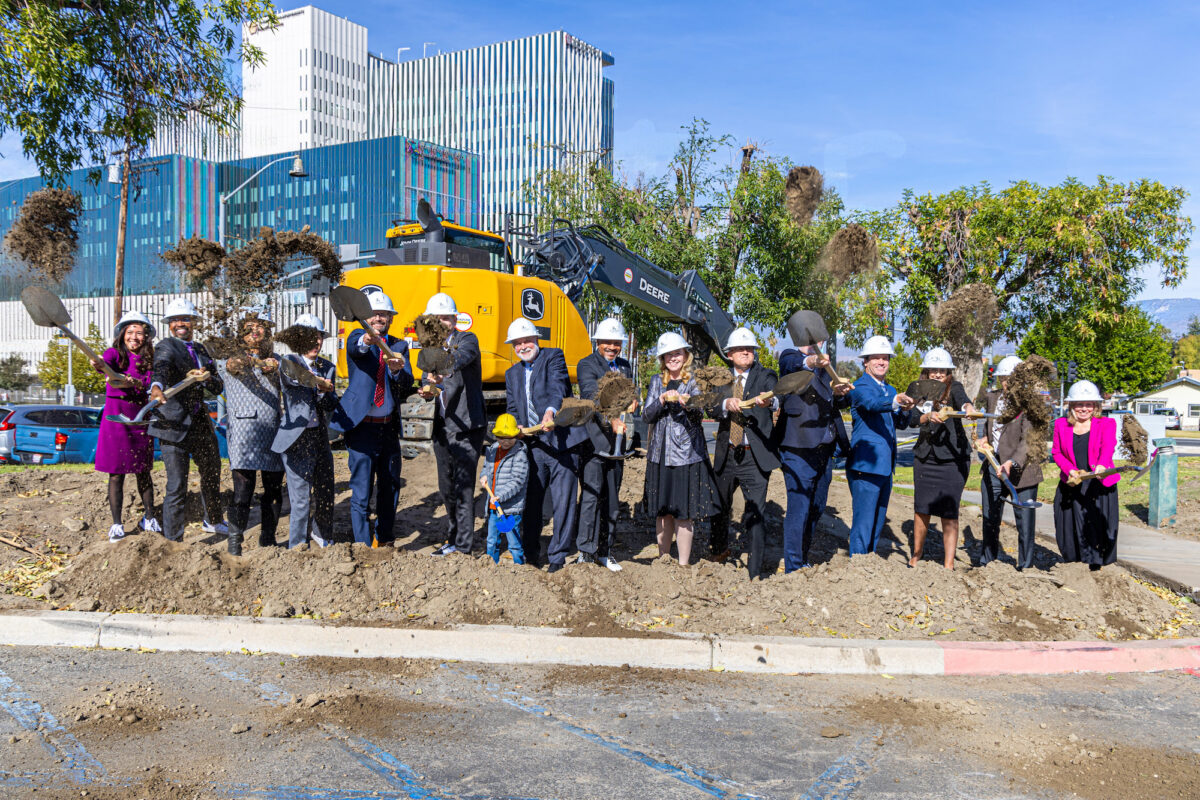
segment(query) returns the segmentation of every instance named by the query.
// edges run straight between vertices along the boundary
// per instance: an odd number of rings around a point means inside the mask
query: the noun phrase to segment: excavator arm
[[[587,285],[657,316],[684,326],[689,340],[723,356],[723,344],[735,327],[695,269],[673,274],[631,251],[599,224],[576,229],[568,220],[556,219],[552,228],[529,242],[533,252],[526,265],[526,273],[554,283],[577,305]]]

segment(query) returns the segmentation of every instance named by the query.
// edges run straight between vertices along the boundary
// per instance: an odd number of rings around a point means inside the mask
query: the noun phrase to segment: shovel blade
[[[517,519],[515,516],[505,515],[497,515],[496,522],[496,527],[499,532],[507,534],[515,529],[517,524]]]
[[[329,296],[330,304],[336,317],[342,321],[356,321],[363,322],[372,315],[371,303],[368,297],[361,290],[354,287],[342,285],[332,289]]]
[[[775,385],[774,392],[776,396],[799,394],[807,391],[816,373],[806,370],[802,370],[782,376]]]
[[[40,286],[28,286],[22,290],[21,297],[22,302],[35,325],[42,327],[52,327],[65,326],[71,324],[71,317],[61,300],[52,292]]]
[[[829,335],[823,319],[820,314],[812,311],[801,310],[794,313],[787,322],[787,329],[794,345],[798,347],[807,346],[812,346],[829,339]]]

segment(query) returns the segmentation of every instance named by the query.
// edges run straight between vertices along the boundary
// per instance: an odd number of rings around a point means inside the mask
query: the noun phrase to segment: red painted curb
[[[944,654],[944,675],[1057,674],[1083,672],[1111,673],[1168,671],[1200,668],[1200,638],[1112,643],[1082,642],[939,642]]]

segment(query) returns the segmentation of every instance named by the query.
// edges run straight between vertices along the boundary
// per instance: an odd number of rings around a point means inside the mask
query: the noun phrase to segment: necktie
[[[615,362],[615,358],[613,361],[609,362],[611,371],[618,371],[619,369],[618,365]]]
[[[192,342],[188,341],[189,342],[185,342],[186,347],[192,360],[197,366],[197,367],[201,366],[195,350],[195,348]]]
[[[385,395],[384,382],[386,366],[383,353],[380,350],[379,362],[376,379],[376,384],[374,396],[374,403],[376,407],[383,407]]]
[[[527,425],[532,426],[538,424],[538,417],[532,394],[532,364],[526,361],[526,383],[527,405],[526,411],[527,417]]]
[[[731,419],[730,432],[730,442],[731,446],[738,447],[742,445],[744,440],[744,427]],[[744,376],[738,375],[734,388],[733,397],[738,400],[743,399],[744,387]]]

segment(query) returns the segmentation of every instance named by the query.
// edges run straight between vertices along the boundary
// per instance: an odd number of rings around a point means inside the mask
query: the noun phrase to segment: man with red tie
[[[361,544],[388,545],[394,541],[393,529],[400,485],[401,457],[399,445],[400,425],[400,406],[413,389],[414,379],[408,364],[407,343],[387,334],[395,312],[390,299],[380,291],[368,293],[373,314],[366,320],[369,328],[352,332],[346,339],[348,385],[330,422],[330,427],[343,433],[349,457],[351,500],[351,519],[354,541]],[[369,504],[373,477],[377,484],[377,524],[373,538],[369,525]],[[389,359],[378,345],[384,341],[395,357]]]

